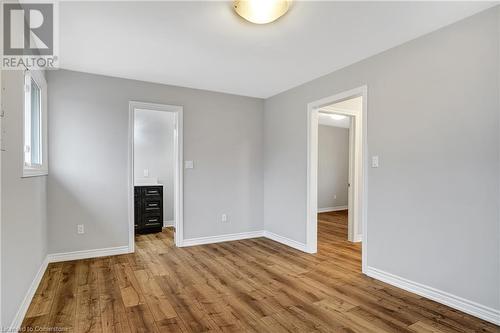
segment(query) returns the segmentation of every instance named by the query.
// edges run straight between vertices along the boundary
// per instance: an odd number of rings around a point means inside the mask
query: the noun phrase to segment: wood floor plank
[[[76,333],[93,333],[102,332],[101,321],[98,282],[98,274],[96,264],[94,260],[88,260],[84,261],[78,261],[76,270],[77,278],[77,297],[76,301],[77,305],[76,312]]]
[[[62,263],[61,276],[51,308],[47,324],[48,327],[52,327],[57,330],[74,331],[76,324],[76,296],[77,292],[76,271],[77,262],[75,261]]]
[[[140,285],[135,276],[128,262],[124,263],[118,263],[113,265],[114,274],[116,275],[122,299],[123,302],[126,307],[133,306],[146,303],[145,298],[141,289]]]
[[[448,307],[365,276],[361,272],[361,244],[347,242],[347,212],[341,211],[318,214],[318,254],[308,254],[264,238],[260,238],[183,248],[174,247],[172,227],[160,233],[136,236],[136,253],[125,255],[51,264],[43,278],[23,322],[23,329],[27,331],[43,328],[59,327],[71,332],[114,332],[118,333],[141,332],[250,332],[254,333],[307,332],[358,332],[362,333],[387,332],[401,333],[420,332],[424,333],[477,332],[500,333],[499,327]]]
[[[51,306],[52,305],[61,276],[61,270],[62,266],[58,265],[50,264],[47,269],[43,277],[31,304],[27,312],[26,317],[37,317],[49,314]]]
[[[410,330],[414,332],[421,333],[447,333],[444,331],[440,330],[433,325],[432,324],[428,324],[424,322],[420,321],[417,322],[409,326]]]
[[[162,321],[162,320],[175,318],[177,315],[174,309],[160,287],[155,280],[153,275],[144,270],[135,271],[135,275],[144,294],[148,305],[154,317],[155,321]]]
[[[102,331],[105,332],[120,333],[122,332],[127,333],[131,332],[127,316],[117,281],[117,279],[113,272],[109,258],[103,258],[98,269],[98,282],[100,311]]]
[[[156,333],[159,332],[153,317],[147,306],[143,304],[138,305],[129,307],[126,308],[126,312],[130,327],[132,332],[152,332]]]

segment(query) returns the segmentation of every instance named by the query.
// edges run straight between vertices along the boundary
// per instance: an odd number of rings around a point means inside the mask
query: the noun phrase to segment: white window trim
[[[47,83],[41,71],[27,71],[25,73],[25,77],[23,81],[23,90],[24,94],[23,103],[23,120],[22,124],[23,140],[23,144],[21,148],[22,154],[22,177],[27,177],[44,176],[48,175],[48,156],[47,133]],[[41,127],[42,145],[41,150],[42,160],[42,164],[38,166],[27,166],[25,163],[25,148],[28,143],[26,141],[26,123],[25,125],[27,108],[30,107],[31,101],[31,96],[27,93],[31,87],[27,84],[31,84],[31,79],[33,79],[40,89],[41,101]]]

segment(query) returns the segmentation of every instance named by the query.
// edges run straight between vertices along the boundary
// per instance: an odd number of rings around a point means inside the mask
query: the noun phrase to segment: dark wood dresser
[[[161,232],[163,225],[163,186],[151,186],[134,186],[134,209],[135,233],[142,233]]]

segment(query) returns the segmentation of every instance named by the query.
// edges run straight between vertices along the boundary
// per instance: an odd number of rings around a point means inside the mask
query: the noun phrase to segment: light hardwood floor
[[[184,248],[174,248],[171,228],[162,233],[137,236],[135,254],[50,264],[37,291],[23,324],[26,329],[56,327],[68,332],[323,332],[500,332],[498,327],[445,306],[361,275],[360,245],[347,242],[347,216],[345,211],[319,214],[319,242],[317,255],[306,254],[264,238]]]

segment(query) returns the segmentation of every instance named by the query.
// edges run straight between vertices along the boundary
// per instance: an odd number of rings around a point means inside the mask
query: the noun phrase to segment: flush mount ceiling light
[[[336,120],[342,120],[346,118],[346,116],[342,115],[335,114],[331,114],[329,115],[331,119]]]
[[[236,13],[248,21],[257,24],[264,24],[272,22],[284,15],[288,10],[290,6],[291,0],[238,0],[234,2],[234,9]]]

